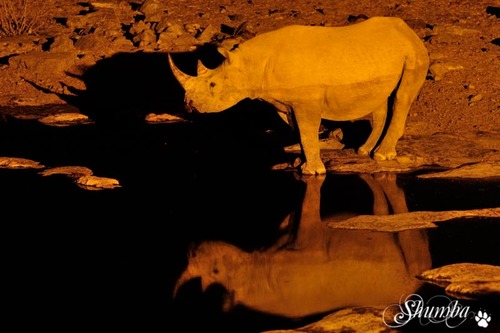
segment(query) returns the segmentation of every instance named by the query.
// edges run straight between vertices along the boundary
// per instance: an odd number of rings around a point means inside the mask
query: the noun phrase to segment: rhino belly
[[[345,121],[359,119],[371,113],[381,106],[386,105],[389,97],[395,89],[399,80],[399,76],[380,78],[367,82],[362,82],[345,85],[333,85],[326,88],[322,99],[320,102],[322,105],[322,118],[335,121]]]

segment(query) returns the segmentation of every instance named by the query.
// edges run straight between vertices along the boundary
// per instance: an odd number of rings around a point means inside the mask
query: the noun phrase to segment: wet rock
[[[174,115],[168,114],[159,114],[151,113],[147,115],[146,114],[145,120],[147,123],[156,124],[165,123],[186,122],[187,120],[183,118]]]
[[[385,332],[399,332],[390,328],[382,321],[383,316],[387,323],[391,323],[392,313],[384,313],[386,307],[354,307],[340,310],[335,312],[312,324],[307,325],[294,330],[278,330],[266,331],[262,333],[290,333],[323,332],[380,332],[380,333]]]
[[[500,145],[498,135],[486,132],[481,134],[480,141],[477,136],[461,137],[447,133],[435,133],[431,135],[408,135],[400,139],[396,148],[398,153],[396,159],[388,161],[378,161],[357,155],[353,149],[326,149],[321,152],[322,158],[329,172],[346,173],[405,172],[428,166],[440,166],[449,169],[457,168],[467,164],[473,164],[486,161],[496,155]],[[298,151],[296,146],[293,152]]]
[[[487,297],[500,297],[500,266],[496,266],[483,264],[469,263],[458,263],[437,268],[426,271],[417,276],[420,280],[445,288],[446,293],[451,296],[460,299],[479,299]]]
[[[40,164],[39,162],[28,159],[15,157],[0,157],[0,168],[11,169],[39,169],[44,168],[44,165]]]
[[[79,178],[83,176],[89,176],[93,174],[92,170],[86,167],[78,166],[63,166],[61,167],[57,167],[46,169],[39,173],[39,174],[43,176],[60,175],[64,175],[69,176],[72,178]]]
[[[435,223],[443,222],[461,218],[474,218],[487,217],[500,218],[500,208],[487,208],[481,209],[439,212],[427,211],[421,211],[397,214],[389,215],[360,215],[346,219],[347,220],[329,222],[325,219],[328,223],[328,227],[335,229],[364,230],[390,232],[397,232],[406,230],[434,228],[437,227]]]
[[[40,122],[46,125],[61,127],[72,126],[76,125],[89,124],[94,123],[86,115],[79,113],[57,113],[59,114],[50,115],[39,119]]]
[[[90,190],[112,189],[121,187],[118,180],[111,178],[101,177],[91,175],[87,176],[83,176],[79,178],[75,181],[79,186],[85,189]]]
[[[465,165],[454,169],[441,172],[418,175],[417,177],[423,179],[445,178],[449,179],[452,178],[473,179],[496,178],[500,178],[500,158],[490,158],[488,160],[472,164]]]

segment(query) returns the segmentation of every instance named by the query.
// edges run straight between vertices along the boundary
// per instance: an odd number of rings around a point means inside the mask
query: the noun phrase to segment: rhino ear
[[[234,57],[233,53],[225,48],[220,47],[216,49],[226,60],[226,62],[230,64],[232,61]]]

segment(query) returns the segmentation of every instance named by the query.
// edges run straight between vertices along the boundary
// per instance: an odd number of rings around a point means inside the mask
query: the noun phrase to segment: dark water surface
[[[63,128],[46,127],[36,122],[10,119],[1,123],[0,155],[34,159],[49,167],[75,165],[90,167],[96,176],[117,178],[123,187],[114,190],[88,191],[78,187],[67,177],[62,175],[43,177],[35,170],[0,170],[3,254],[2,262],[4,317],[18,331],[46,328],[51,331],[102,330],[149,332],[258,332],[271,329],[300,327],[342,307],[397,303],[403,292],[417,292],[424,297],[445,293],[441,288],[419,284],[412,274],[421,269],[463,262],[500,265],[498,241],[500,226],[499,219],[458,220],[439,224],[438,228],[401,233],[331,230],[325,227],[326,223],[361,214],[373,214],[376,194],[369,185],[402,189],[393,201],[386,192],[388,213],[406,208],[410,211],[437,211],[500,207],[500,185],[498,181],[454,180],[418,180],[415,174],[388,175],[380,180],[364,176],[328,174],[322,182],[300,179],[291,172],[268,172],[269,166],[286,159],[279,146],[284,143],[271,134],[257,131],[242,132],[237,127],[191,124],[105,126],[92,125]],[[478,328],[473,320],[456,330],[437,325],[405,327],[420,331],[471,331],[492,332],[499,328],[498,299],[470,303],[474,310],[481,307],[493,316],[489,329]],[[177,290],[176,299],[172,297],[175,287],[186,268],[191,270]],[[188,254],[197,254],[188,263]]]

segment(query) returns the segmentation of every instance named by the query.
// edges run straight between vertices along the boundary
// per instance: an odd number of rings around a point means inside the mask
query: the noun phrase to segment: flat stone
[[[41,162],[34,161],[29,159],[14,157],[0,157],[0,168],[11,169],[40,169],[46,167],[43,165],[39,163]]]
[[[46,125],[53,126],[61,127],[77,125],[88,124],[94,123],[86,115],[79,113],[57,113],[59,114],[50,115],[39,119],[40,122]]]
[[[466,165],[455,169],[449,170],[442,172],[433,173],[418,175],[417,177],[422,179],[441,178],[452,178],[473,179],[496,178],[500,178],[500,161],[492,161],[490,162],[481,162],[470,165]]]
[[[360,215],[341,221],[328,222],[328,219],[323,220],[328,223],[328,227],[334,229],[367,230],[373,231],[396,232],[408,230],[427,228],[433,228],[437,227],[436,223],[462,218],[474,218],[487,217],[500,218],[500,208],[488,208],[484,209],[480,209],[456,211],[445,211],[441,212],[425,211],[420,211],[389,215]]]
[[[278,330],[266,331],[262,333],[283,333],[330,332],[371,332],[375,333],[380,332],[389,333],[398,331],[390,328],[384,324],[383,318],[385,308],[379,307],[354,307],[340,310],[333,313],[316,322],[299,328],[295,330]]]
[[[183,118],[174,115],[163,113],[165,114],[161,114],[149,113],[151,114],[146,115],[145,120],[147,123],[156,124],[166,123],[181,122],[186,122],[187,120]]]
[[[425,271],[417,276],[417,278],[429,283],[445,288],[445,292],[450,296],[461,299],[477,299],[485,297],[500,297],[500,266],[472,263],[457,263]]]
[[[92,170],[86,167],[80,166],[64,166],[60,167],[57,167],[46,169],[39,173],[43,176],[58,175],[65,175],[73,177],[89,176],[93,174]]]
[[[83,176],[74,181],[81,187],[88,190],[113,189],[119,187],[121,187],[118,180],[111,178],[94,176],[90,175],[88,176]]]

